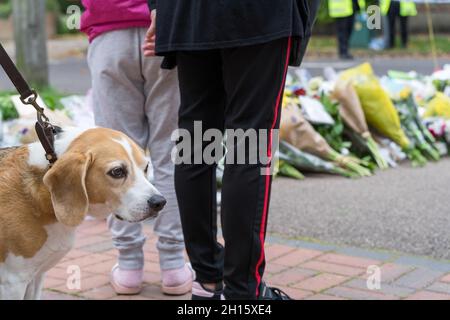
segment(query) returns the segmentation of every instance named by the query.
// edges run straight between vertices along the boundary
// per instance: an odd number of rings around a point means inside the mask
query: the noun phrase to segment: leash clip
[[[39,118],[40,117],[42,121],[50,125],[49,118],[45,115],[44,111],[44,107],[43,109],[37,102],[38,93],[33,89],[31,91],[32,95],[25,97],[25,98],[21,96],[20,99],[23,104],[33,106],[36,111],[37,111],[38,117]]]
[[[59,128],[55,127],[50,123],[49,118],[45,115],[44,110],[45,109],[38,105],[37,99],[38,95],[34,89],[30,89],[32,94],[26,97],[19,97],[23,104],[33,106],[37,113],[37,121],[35,127],[36,132],[41,143],[46,153],[45,156],[49,163],[50,168],[57,159],[57,156],[54,147],[54,137],[57,132]]]

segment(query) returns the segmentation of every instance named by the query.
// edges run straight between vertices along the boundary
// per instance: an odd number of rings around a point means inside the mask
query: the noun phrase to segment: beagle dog
[[[0,160],[0,299],[39,299],[45,272],[52,268],[73,247],[75,228],[81,224],[87,214],[101,218],[113,213],[120,219],[132,222],[139,222],[155,216],[164,207],[166,200],[147,179],[148,162],[143,151],[129,138],[120,132],[103,128],[96,128],[83,131],[76,129],[67,130],[57,135],[54,146],[59,160],[49,169],[44,150],[39,142],[22,146],[10,152]]]

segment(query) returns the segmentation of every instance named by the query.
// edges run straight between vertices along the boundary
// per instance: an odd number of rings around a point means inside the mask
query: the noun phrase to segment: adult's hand
[[[144,56],[155,56],[155,49],[156,29],[156,10],[152,10],[151,13],[151,24],[147,32],[144,44],[142,47],[144,54]]]

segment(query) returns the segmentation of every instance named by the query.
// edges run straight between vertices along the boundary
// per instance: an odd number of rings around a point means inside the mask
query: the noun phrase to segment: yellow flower
[[[400,100],[404,100],[408,99],[411,94],[411,88],[405,86],[400,92],[399,94]]]

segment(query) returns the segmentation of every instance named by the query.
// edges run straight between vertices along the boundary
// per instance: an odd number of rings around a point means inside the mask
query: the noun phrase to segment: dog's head
[[[44,177],[44,183],[49,189],[56,217],[58,221],[66,225],[73,226],[79,225],[88,213],[97,217],[104,217],[111,213],[124,220],[131,222],[138,222],[157,215],[167,202],[163,197],[147,179],[148,161],[142,149],[135,144],[132,140],[123,134],[113,130],[101,128],[96,128],[85,131],[75,138]]]

